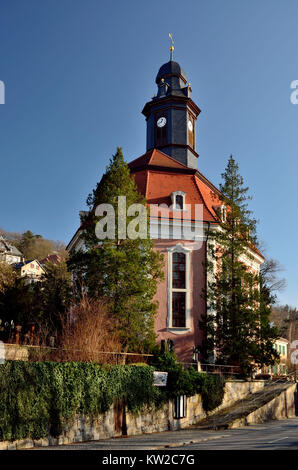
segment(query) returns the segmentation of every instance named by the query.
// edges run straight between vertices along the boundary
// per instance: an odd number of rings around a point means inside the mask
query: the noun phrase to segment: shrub
[[[117,363],[120,357],[125,362],[125,356],[119,354],[123,350],[116,322],[108,313],[106,303],[99,299],[92,299],[87,296],[83,296],[64,316],[60,318],[61,328],[61,332],[56,331],[57,338],[56,339],[58,347],[52,348],[48,346],[49,338],[51,335],[49,328],[45,325],[39,324],[34,339],[35,345],[40,347],[29,348],[29,361],[66,361],[71,362],[75,361],[90,362],[95,362],[103,364],[108,364]]]
[[[115,355],[106,353],[113,352],[122,352],[122,345],[120,341],[120,336],[117,330],[117,322],[109,315],[106,304],[101,300],[89,298],[84,296],[79,303],[73,306],[71,314],[72,318],[71,323],[69,317],[64,319],[62,326],[62,334],[60,340],[60,345],[63,350],[58,352],[62,360],[67,361],[79,361],[90,362],[111,363],[115,362]]]
[[[224,386],[225,382],[223,378],[217,375],[200,374],[202,382],[201,383],[201,392],[203,408],[207,412],[211,411],[219,406],[222,402],[224,395]]]
[[[153,407],[163,401],[161,392],[158,388],[153,386],[153,368],[148,366],[132,365],[130,366],[115,366],[111,367],[108,376],[109,384],[109,388],[114,391],[114,398],[122,400],[126,405],[129,411],[136,412],[141,410],[145,407]]]
[[[169,398],[173,398],[180,395],[184,395],[191,396],[197,394],[201,394],[203,407],[206,412],[210,411],[218,407],[222,402],[224,394],[224,380],[220,376],[203,373],[199,373],[192,367],[185,370],[182,365],[178,363],[174,353],[167,352],[162,353],[157,347],[154,352],[154,356],[152,363],[156,369],[166,371],[168,372],[168,380],[166,393]]]

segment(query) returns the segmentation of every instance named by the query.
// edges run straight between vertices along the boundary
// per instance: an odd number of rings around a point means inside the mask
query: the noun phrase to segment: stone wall
[[[253,424],[257,424],[265,422],[271,420],[277,420],[295,417],[295,397],[297,386],[297,384],[292,384],[294,385],[289,386],[286,390],[266,404],[251,413],[245,417],[239,419],[233,422],[231,428],[236,428],[245,426]]]
[[[28,448],[36,446],[42,446],[59,445],[90,440],[96,440],[122,436],[123,432],[129,435],[134,435],[172,430],[176,430],[186,428],[200,421],[206,417],[206,413],[203,408],[200,394],[187,398],[187,414],[185,418],[179,419],[174,419],[174,404],[172,400],[164,404],[160,409],[153,412],[148,411],[141,414],[135,414],[127,412],[123,415],[121,407],[112,406],[108,412],[93,419],[86,416],[76,416],[74,420],[66,426],[62,435],[57,438],[49,437],[37,440],[26,439],[13,442],[0,442],[0,450],[5,449]],[[250,382],[232,381],[227,381],[225,387],[225,393],[222,405],[216,411],[231,405],[236,401],[263,388],[265,383],[261,381]],[[291,392],[289,392],[288,399],[289,403],[292,403]]]
[[[9,344],[5,343],[4,345],[5,351],[5,360],[17,360],[28,361],[28,349],[24,346],[22,346],[14,344]]]
[[[166,403],[158,410],[153,413],[144,413],[137,415],[128,412],[126,415],[127,435],[134,435],[172,430],[176,430],[186,428],[196,423],[206,417],[206,414],[203,408],[200,394],[187,398],[187,412],[185,418],[177,419],[174,418],[174,402],[170,401]]]
[[[254,393],[258,391],[263,389],[265,385],[265,381],[238,381],[227,381],[225,385],[225,392],[223,401],[220,407],[216,411],[231,405],[238,400],[246,398],[249,394]]]

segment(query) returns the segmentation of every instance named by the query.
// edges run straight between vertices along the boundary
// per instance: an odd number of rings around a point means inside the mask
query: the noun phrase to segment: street
[[[243,428],[215,431],[206,431],[194,428],[190,429],[176,431],[172,431],[122,438],[86,442],[69,445],[54,446],[34,449],[53,450],[133,450],[174,449],[197,450],[252,450],[298,449],[298,417],[285,420],[268,422],[259,425],[249,426]]]
[[[217,440],[198,443],[184,446],[184,448],[189,450],[193,449],[202,450],[202,449],[209,450],[275,450],[298,449],[298,418],[288,419],[289,420],[275,421],[264,423],[259,425],[249,426],[243,428],[227,430],[220,433],[223,437]]]

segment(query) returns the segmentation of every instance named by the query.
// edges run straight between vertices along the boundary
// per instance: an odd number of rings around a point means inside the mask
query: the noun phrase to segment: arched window
[[[170,328],[176,329],[177,333],[182,332],[189,328],[190,316],[189,306],[190,300],[189,269],[190,271],[190,250],[186,248],[181,244],[179,244],[174,247],[168,249],[169,255],[169,276],[168,285],[169,289],[168,296],[169,301],[168,306],[169,306],[168,317],[168,327]],[[178,331],[178,329],[184,329],[182,330]]]
[[[182,191],[176,191],[171,194],[172,203],[174,211],[175,210],[185,210],[185,198],[186,194]]]
[[[183,206],[184,199],[182,195],[176,195],[176,199],[175,203],[176,209],[181,209],[182,211],[184,207]]]
[[[186,285],[186,257],[184,253],[178,252],[173,252],[172,269],[172,289],[185,289]],[[185,327],[186,319],[185,312],[186,314],[186,292],[176,291],[173,290],[172,295],[172,327]]]

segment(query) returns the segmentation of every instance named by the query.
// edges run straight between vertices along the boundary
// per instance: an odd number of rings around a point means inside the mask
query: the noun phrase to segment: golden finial
[[[171,41],[170,52],[170,59],[172,62],[173,58],[174,44],[174,41],[171,33],[169,33],[169,37]]]

